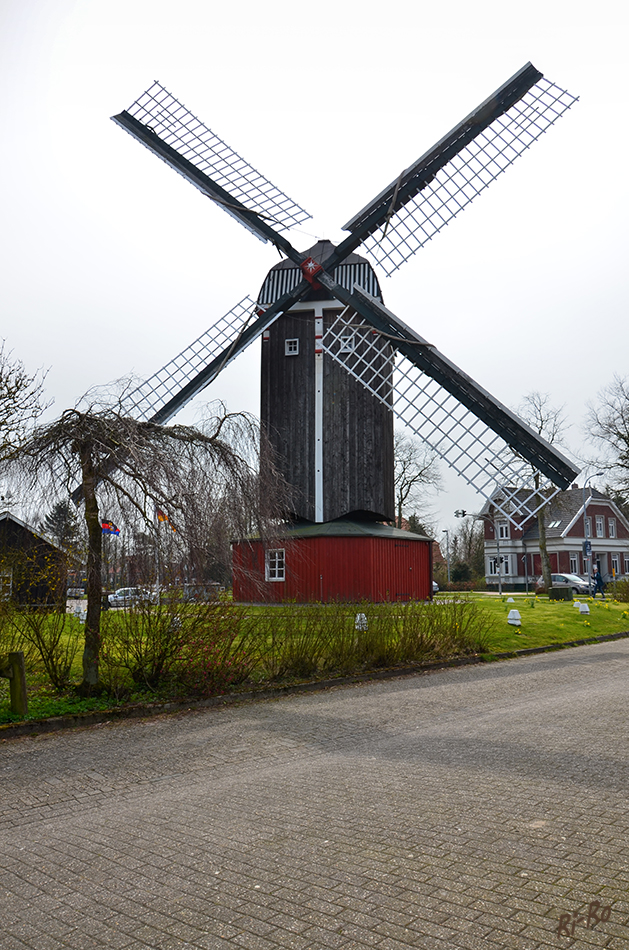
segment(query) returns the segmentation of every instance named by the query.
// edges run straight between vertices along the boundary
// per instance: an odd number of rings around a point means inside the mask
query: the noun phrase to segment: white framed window
[[[625,574],[629,574],[629,556],[625,554],[624,559],[624,572]]]
[[[350,353],[354,351],[355,347],[355,334],[351,333],[352,334],[345,334],[340,337],[340,353]]]
[[[570,553],[569,557],[570,559],[570,573],[575,574],[579,574],[578,567],[578,553]]]
[[[299,354],[299,341],[298,337],[293,339],[285,339],[285,356],[294,356]]]
[[[10,599],[12,592],[12,570],[10,571],[5,571],[0,573],[0,600],[6,600]]]
[[[611,555],[611,565],[614,576],[617,576],[619,573],[619,555]]]
[[[596,538],[605,538],[605,521],[604,516],[598,515],[596,517]]]
[[[270,582],[285,581],[285,549],[271,549],[266,551],[265,558],[265,579]]]
[[[608,537],[614,539],[617,537],[616,530],[616,518],[608,518]]]
[[[498,537],[502,540],[510,538],[510,527],[509,522],[499,522],[498,525]]]
[[[497,557],[490,557],[488,560],[488,575],[493,576],[498,575],[498,561]],[[501,572],[503,576],[510,574],[510,560],[509,556],[501,556],[500,560],[501,562]]]
[[[587,515],[586,520],[586,538],[591,538],[592,534],[592,524],[591,517]]]
[[[561,523],[561,519],[557,519],[552,521],[546,526],[549,528],[555,528],[559,527]]]

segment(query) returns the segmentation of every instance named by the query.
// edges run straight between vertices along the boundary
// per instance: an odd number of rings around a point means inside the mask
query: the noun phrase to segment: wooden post
[[[0,676],[10,679],[10,697],[11,711],[21,716],[26,716],[28,712],[28,703],[26,685],[24,655],[22,651],[16,651],[0,657]]]

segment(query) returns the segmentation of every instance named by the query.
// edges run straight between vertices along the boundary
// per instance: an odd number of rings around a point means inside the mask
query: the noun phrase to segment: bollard
[[[28,703],[26,685],[24,655],[22,651],[16,651],[0,657],[0,676],[10,679],[10,697],[11,711],[21,716],[26,716],[28,712]]]

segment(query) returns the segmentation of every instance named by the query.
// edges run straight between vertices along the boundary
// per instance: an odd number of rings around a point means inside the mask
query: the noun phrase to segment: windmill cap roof
[[[327,240],[319,240],[314,245],[303,252],[307,257],[311,257],[318,262],[322,262],[334,251],[335,247],[331,241]],[[283,259],[271,268],[269,273],[279,270],[290,269],[299,269],[293,261],[289,259]],[[340,263],[345,264],[354,264],[361,263],[370,265],[366,258],[362,257],[355,253],[351,253]]]
[[[332,269],[332,276],[343,288],[351,292],[355,283],[378,300],[383,301],[377,276],[370,263],[364,258],[352,252]],[[258,297],[258,304],[269,305],[298,286],[303,277],[301,268],[289,259],[284,259],[272,267],[267,273]],[[334,252],[334,245],[329,240],[320,240],[303,253],[319,263],[324,261]],[[302,300],[306,301],[334,299],[329,290],[315,283]]]

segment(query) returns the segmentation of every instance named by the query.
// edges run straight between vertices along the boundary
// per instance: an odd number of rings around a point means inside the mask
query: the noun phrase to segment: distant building
[[[8,511],[0,512],[0,599],[14,601],[22,605],[65,605],[67,580],[67,569],[66,552],[52,541]]]
[[[545,514],[546,540],[552,573],[572,573],[587,577],[587,565],[584,558],[583,548],[586,538],[591,541],[593,562],[597,565],[605,581],[629,576],[629,522],[612,500],[600,492],[587,488],[585,522],[583,507],[583,489],[574,484],[571,489],[560,493],[550,502]],[[530,589],[542,573],[539,546],[539,533],[537,517],[526,520],[517,528],[497,512],[492,502],[487,502],[481,513],[485,521],[484,546],[486,582],[489,587],[497,587],[499,566],[501,570],[503,589],[525,590],[527,581]],[[498,562],[498,546],[500,555],[500,566]]]

